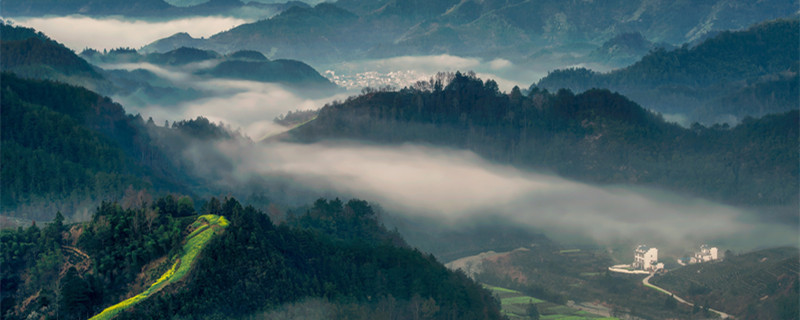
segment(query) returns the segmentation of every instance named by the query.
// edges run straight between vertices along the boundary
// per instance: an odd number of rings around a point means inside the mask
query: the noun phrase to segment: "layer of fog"
[[[245,185],[253,177],[284,181],[313,190],[320,196],[358,197],[376,202],[391,212],[431,218],[455,225],[468,225],[487,217],[505,220],[563,241],[573,238],[588,238],[601,243],[616,244],[622,242],[643,243],[664,248],[673,247],[677,253],[702,243],[739,248],[788,244],[797,238],[797,231],[790,227],[759,222],[752,213],[698,199],[691,199],[653,190],[633,190],[622,187],[598,187],[570,181],[549,175],[525,172],[509,167],[487,163],[469,152],[408,145],[399,147],[374,147],[354,144],[338,145],[323,144],[303,145],[272,143],[268,144],[219,144],[213,153],[197,146],[186,153],[198,161],[195,167],[209,169],[228,188]],[[332,99],[342,100],[353,92],[320,99],[305,98],[279,85],[254,82],[200,78],[188,72],[200,66],[174,70],[147,64],[116,65],[124,69],[145,68],[176,83],[213,92],[213,97],[170,106],[150,105],[134,111],[162,122],[164,118],[173,121],[201,116],[239,128],[254,139],[286,130],[272,122],[273,118],[290,110],[318,108]],[[514,67],[503,61],[485,63],[480,60],[445,56],[377,60],[361,67],[370,70],[392,72],[398,65],[411,66],[423,71],[439,68],[468,69],[484,68],[495,71]],[[220,172],[203,156],[211,153],[225,155],[233,172]]]
[[[139,113],[146,118],[151,117],[158,123],[194,118],[203,116],[214,122],[221,122],[241,131],[255,140],[282,132],[288,129],[271,122],[274,118],[289,111],[317,109],[334,100],[344,100],[349,96],[356,95],[362,88],[391,86],[397,88],[409,86],[420,80],[426,80],[441,71],[475,71],[483,80],[494,79],[502,90],[508,92],[516,85],[526,89],[541,74],[534,71],[528,73],[519,71],[511,62],[501,59],[485,61],[475,58],[466,58],[446,55],[434,56],[403,57],[387,59],[340,63],[337,68],[324,73],[331,81],[350,90],[331,96],[321,96],[290,89],[282,85],[249,81],[216,79],[211,79],[194,75],[195,71],[213,66],[214,60],[175,68],[158,66],[146,63],[100,64],[103,69],[144,69],[172,82],[177,87],[195,89],[206,93],[207,98],[179,103],[175,105],[141,104],[138,97],[114,96],[115,100],[121,103],[131,113]],[[529,77],[534,80],[511,80],[503,77],[507,74],[512,74],[519,79]]]
[[[122,47],[138,49],[152,42],[184,31],[194,37],[208,37],[212,35],[233,28],[249,21],[240,18],[224,17],[200,17],[184,18],[165,21],[152,21],[129,19],[117,17],[97,18],[76,15],[72,16],[58,17],[14,18],[9,19],[16,25],[34,28],[78,53],[87,47],[103,51]]]
[[[175,68],[169,68],[146,63],[103,64],[99,66],[107,70],[116,69],[129,70],[144,69],[172,82],[176,87],[197,89],[207,97],[201,99],[185,101],[172,105],[148,104],[142,105],[131,101],[137,97],[117,96],[111,97],[122,104],[128,113],[141,114],[145,119],[152,117],[156,123],[171,122],[204,117],[215,123],[222,123],[233,130],[237,130],[254,140],[259,140],[265,137],[283,132],[289,129],[273,122],[273,119],[290,111],[301,110],[316,110],[333,100],[343,100],[356,92],[343,92],[323,97],[291,88],[275,83],[266,83],[253,81],[212,78],[196,75],[192,72],[213,66],[216,61],[208,61]]]
[[[751,212],[699,199],[690,198],[652,189],[638,189],[618,186],[600,187],[567,180],[551,175],[524,171],[511,167],[486,162],[471,152],[415,145],[389,146],[372,146],[344,142],[297,145],[281,143],[256,144],[220,143],[214,148],[229,158],[234,169],[222,180],[231,185],[241,185],[253,177],[284,179],[317,191],[322,196],[357,197],[378,203],[389,212],[429,218],[454,226],[472,224],[490,217],[526,227],[561,241],[586,237],[600,244],[643,243],[677,252],[705,243],[729,248],[748,249],[764,246],[795,244],[799,234],[796,227],[762,222]],[[206,153],[195,150],[193,156]]]

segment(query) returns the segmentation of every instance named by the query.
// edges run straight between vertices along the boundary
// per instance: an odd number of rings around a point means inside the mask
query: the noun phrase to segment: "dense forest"
[[[4,34],[0,42],[0,67],[5,72],[15,72],[18,76],[26,78],[56,80],[83,86],[95,90],[109,90],[111,85],[94,67],[76,55],[72,51],[61,44],[49,38],[45,35],[30,28],[12,26],[0,21],[0,33]]]
[[[135,129],[130,127],[131,123],[120,106],[85,89],[61,84],[23,80],[9,73],[2,73],[2,150],[2,204],[5,211],[37,203],[50,203],[54,206],[59,203],[74,203],[69,209],[82,205],[82,201],[120,195],[129,184],[139,188],[151,185],[139,175],[141,171],[133,165],[134,161],[123,149],[119,142],[135,143],[135,141],[125,141],[124,134]],[[45,217],[32,215],[28,218],[41,219]],[[115,141],[112,135],[116,135],[120,139]],[[63,211],[68,207],[57,207]]]
[[[218,139],[245,139],[228,129],[201,117],[193,120],[176,121],[170,125],[158,126],[150,118],[146,122],[141,116],[128,115],[119,104],[86,89],[56,82],[19,79],[15,74],[3,72],[2,77],[2,144],[0,169],[2,173],[2,211],[21,218],[43,221],[51,219],[55,211],[62,211],[70,218],[97,205],[101,200],[120,199],[128,188],[136,190],[145,189],[176,192],[188,192],[199,183],[191,165],[183,159],[182,152],[194,142]]]
[[[197,205],[201,213],[222,215],[231,222],[226,229],[210,240],[185,279],[161,290],[144,303],[134,305],[118,315],[116,319],[160,319],[169,314],[178,319],[191,318],[217,319],[244,316],[308,298],[321,298],[337,307],[337,318],[366,319],[377,317],[435,319],[500,319],[499,305],[487,291],[461,273],[450,272],[434,258],[407,246],[397,233],[385,229],[368,202],[318,199],[305,213],[291,214],[287,222],[276,226],[266,214],[230,198],[219,200],[215,198],[196,204],[188,197],[167,196],[152,201],[146,193],[139,192],[125,198],[122,203],[104,203],[97,208],[90,222],[66,225],[61,214],[41,229],[37,226],[2,231],[2,314],[5,319],[23,319],[33,315],[56,316],[63,319],[84,319],[136,293],[155,281],[171,265],[167,258],[180,252],[182,239],[197,232],[188,225],[195,218]]]
[[[797,40],[800,35],[800,21],[796,19],[772,21],[760,24],[743,31],[722,32],[693,47],[687,45],[671,51],[660,49],[652,51],[631,66],[606,73],[599,73],[583,68],[552,71],[535,86],[550,91],[566,87],[578,93],[593,88],[607,88],[621,93],[646,107],[666,114],[683,114],[693,121],[711,124],[724,121],[733,123],[747,116],[757,116],[797,109],[797,102],[800,98],[800,73],[800,54],[797,50]]]
[[[659,187],[739,205],[754,206],[784,206],[787,221],[795,219],[798,202],[798,156],[797,152],[798,110],[767,116],[759,119],[745,118],[739,126],[716,125],[709,127],[697,124],[688,129],[665,121],[659,114],[650,112],[619,94],[597,89],[578,94],[563,89],[555,93],[536,89],[524,96],[518,88],[505,95],[491,79],[484,82],[471,75],[439,74],[436,79],[394,92],[367,90],[364,95],[328,105],[321,109],[316,119],[289,132],[283,139],[308,142],[326,139],[357,139],[388,143],[430,143],[468,149],[488,159],[538,170],[549,170],[570,178],[599,183],[628,183]]]

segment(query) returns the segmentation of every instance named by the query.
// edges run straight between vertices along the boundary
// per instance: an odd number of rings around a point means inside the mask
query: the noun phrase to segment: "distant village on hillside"
[[[633,263],[616,265],[609,267],[609,271],[621,273],[634,274],[647,274],[664,270],[664,264],[658,260],[658,249],[654,247],[649,247],[646,245],[639,245],[634,250],[634,259]],[[705,244],[700,246],[700,250],[689,256],[677,259],[678,264],[683,266],[691,264],[720,260],[718,247],[710,247]]]

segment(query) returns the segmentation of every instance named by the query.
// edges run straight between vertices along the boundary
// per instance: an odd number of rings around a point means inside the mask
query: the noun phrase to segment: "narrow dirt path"
[[[80,272],[84,273],[91,269],[91,257],[81,250],[75,247],[63,245],[62,244],[61,248],[65,255],[66,262],[62,268],[60,275],[66,274],[69,268],[73,267]]]
[[[673,293],[667,290],[652,284],[648,281],[655,275],[652,273],[642,280],[643,285],[654,289],[665,294],[670,295],[676,300],[681,303],[689,306],[694,307],[694,304],[679,297]],[[721,316],[722,319],[734,319],[735,317],[726,313],[710,308],[708,310],[717,314]]]
[[[78,248],[70,246],[63,245],[61,246],[63,250],[70,251],[81,256],[86,260],[90,260],[90,257],[84,252]]]

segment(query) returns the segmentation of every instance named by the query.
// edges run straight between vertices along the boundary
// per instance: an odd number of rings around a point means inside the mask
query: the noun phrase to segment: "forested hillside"
[[[593,88],[607,88],[621,93],[648,108],[667,114],[683,114],[693,121],[700,121],[711,124],[722,121],[735,122],[747,116],[761,116],[771,113],[797,109],[800,98],[800,76],[798,72],[800,57],[797,48],[797,40],[800,35],[800,21],[796,19],[772,21],[754,26],[747,30],[736,32],[723,32],[693,47],[686,46],[670,51],[662,49],[653,51],[631,66],[607,73],[599,73],[584,69],[555,70],[538,82],[537,87],[550,90],[565,88],[580,92]]]
[[[2,143],[0,168],[2,179],[2,212],[21,218],[48,221],[56,211],[62,211],[70,217],[96,206],[101,200],[120,199],[127,190],[153,190],[187,192],[197,183],[197,178],[181,154],[193,141],[242,138],[203,118],[176,122],[170,127],[162,127],[136,116],[126,114],[122,107],[109,99],[83,88],[47,81],[23,80],[10,73],[2,73]]]
[[[141,178],[143,171],[133,165],[134,161],[120,143],[126,143],[128,147],[134,147],[133,136],[128,134],[136,131],[135,122],[128,118],[120,106],[85,89],[56,83],[22,80],[11,74],[3,73],[2,78],[2,162],[2,205],[5,211],[11,211],[19,207],[29,213],[25,217],[36,219],[50,219],[51,211],[45,216],[36,215],[37,210],[23,208],[40,203],[52,210],[72,210],[95,200],[120,195],[129,185],[138,188],[150,187],[151,183]]]
[[[0,67],[6,72],[15,72],[18,76],[26,78],[55,80],[84,86],[94,90],[109,90],[111,85],[94,67],[79,57],[73,52],[61,44],[49,38],[45,35],[30,28],[12,26],[0,21],[0,32],[4,36],[0,40]]]
[[[305,299],[323,299],[334,311],[333,318],[368,319],[379,317],[446,319],[499,319],[499,306],[489,293],[463,274],[449,271],[432,257],[407,247],[399,236],[383,227],[369,204],[360,200],[341,201],[320,199],[305,213],[294,216],[289,223],[274,225],[267,215],[249,206],[243,207],[236,199],[203,201],[200,211],[205,214],[221,215],[231,222],[224,230],[220,229],[200,253],[195,264],[182,279],[151,294],[145,302],[132,305],[117,315],[114,319],[163,319],[166,314],[176,318],[219,319],[246,316]],[[2,243],[3,318],[20,319],[35,315],[56,316],[63,319],[84,319],[150,286],[173,264],[168,258],[181,253],[183,239],[198,233],[190,224],[197,214],[192,198],[167,196],[150,202],[145,193],[127,199],[123,204],[105,203],[98,208],[90,222],[64,226],[60,216],[41,230],[37,226],[1,231]]]
[[[748,118],[736,127],[695,125],[688,129],[664,121],[661,116],[646,110],[621,95],[604,90],[592,90],[576,95],[566,89],[553,93],[535,89],[525,97],[516,87],[509,95],[499,92],[496,82],[458,74],[451,75],[440,74],[437,79],[395,92],[372,92],[324,107],[316,119],[290,132],[283,138],[296,141],[316,141],[326,139],[352,139],[391,143],[429,143],[468,149],[492,160],[540,170],[549,170],[570,178],[599,183],[620,183],[655,186],[740,205],[797,207],[798,188],[797,148],[798,110],[756,119]],[[793,219],[795,211],[788,211],[786,219]]]

